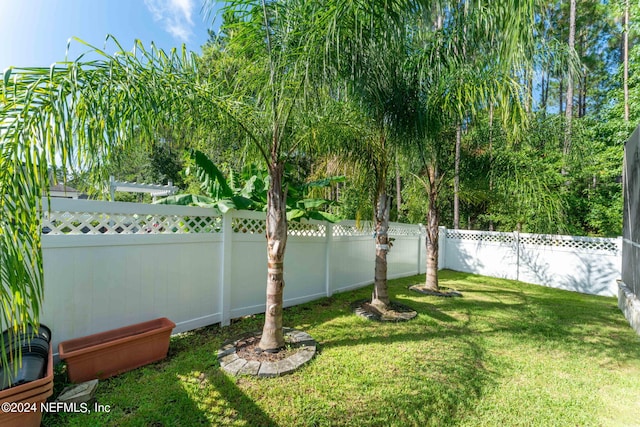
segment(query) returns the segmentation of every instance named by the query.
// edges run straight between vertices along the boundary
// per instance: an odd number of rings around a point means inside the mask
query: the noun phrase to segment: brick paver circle
[[[269,361],[262,362],[253,360],[247,360],[238,356],[236,349],[238,342],[252,336],[259,336],[262,332],[254,332],[232,340],[226,341],[219,350],[217,355],[221,368],[230,374],[235,376],[240,375],[250,375],[262,377],[275,377],[291,373],[313,358],[317,350],[317,343],[310,335],[304,332],[289,328],[283,328],[285,338],[288,342],[297,346],[295,353],[284,359],[275,362]]]

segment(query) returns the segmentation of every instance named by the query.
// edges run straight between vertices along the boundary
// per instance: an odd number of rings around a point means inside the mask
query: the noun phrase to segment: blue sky
[[[38,66],[49,66],[56,61],[64,61],[68,38],[77,37],[97,47],[104,48],[106,34],[113,34],[126,51],[132,49],[135,39],[140,39],[147,48],[153,40],[156,46],[166,50],[186,44],[187,49],[200,53],[201,47],[208,38],[207,29],[212,26],[213,16],[207,23],[201,11],[202,0],[0,0],[0,73],[9,66],[25,67]],[[89,49],[80,43],[72,42],[68,59],[72,60]],[[106,46],[109,53],[115,53],[116,49],[113,44]],[[219,24],[219,19],[215,19],[215,29]]]

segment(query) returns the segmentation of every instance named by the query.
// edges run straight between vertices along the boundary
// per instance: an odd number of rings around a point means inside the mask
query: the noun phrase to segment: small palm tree
[[[114,56],[92,46],[87,46],[98,59],[57,63],[48,68],[9,68],[2,73],[0,97],[0,248],[0,327],[15,329],[37,324],[42,303],[43,285],[42,257],[40,239],[42,210],[41,197],[48,193],[50,169],[94,170],[98,179],[101,167],[115,147],[126,145],[134,130],[152,140],[154,128],[181,118],[188,127],[198,99],[192,90],[192,96],[185,96],[185,88],[196,88],[196,76],[193,58],[186,51],[166,53],[153,48],[147,50],[137,41],[133,52],[126,52],[115,42],[119,52]],[[162,105],[171,105],[171,109],[163,109]],[[19,357],[17,348],[12,357]],[[2,352],[3,364],[6,355]]]

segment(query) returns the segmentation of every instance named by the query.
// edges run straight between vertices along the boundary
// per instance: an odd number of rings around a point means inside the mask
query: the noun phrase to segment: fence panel
[[[519,280],[556,288],[597,295],[613,296],[617,294],[617,287],[616,280],[620,278],[621,258],[620,239],[593,238],[570,236],[520,234],[519,269]]]
[[[389,228],[389,235],[392,240],[392,244],[387,256],[387,260],[389,264],[388,271],[388,278],[406,277],[407,276],[419,274],[420,250],[418,246],[422,232],[421,228],[417,225],[403,224],[391,224]]]
[[[518,257],[515,236],[511,233],[464,230],[451,230],[447,229],[444,235],[446,239],[445,248],[445,267],[449,269],[494,277],[510,279],[517,279],[518,273]]]
[[[621,258],[621,239],[549,235],[458,230],[446,230],[445,268],[495,277],[519,280],[525,282],[596,295],[615,296],[617,292],[616,280],[620,278]]]
[[[330,244],[331,248],[330,268],[332,276],[331,292],[341,292],[360,287],[372,282],[374,275],[375,251],[375,242],[373,238],[373,230],[369,225],[359,226],[353,221],[345,221],[332,226],[333,234]]]
[[[177,322],[176,333],[219,322],[226,326],[231,318],[264,312],[267,265],[264,212],[229,212],[223,215],[214,210],[194,207],[52,199],[50,211],[45,209],[42,240],[45,281],[45,297],[41,320],[54,330],[54,345],[61,341],[163,316]],[[595,294],[615,295],[615,280],[620,277],[620,240],[440,229],[440,267],[497,277],[502,277]],[[290,224],[285,263],[285,307],[371,284],[374,276],[375,244],[372,225],[345,221],[338,224],[311,221]],[[388,231],[394,243],[388,254],[388,278],[402,277],[425,272],[425,235],[420,226],[391,223]]]
[[[45,277],[45,289],[42,322],[53,328],[55,344],[61,341],[164,316],[171,318],[177,325],[176,332],[184,331],[221,321],[219,269],[222,247],[219,235],[208,236],[211,240],[181,238],[179,242],[162,239],[166,236],[151,235],[147,236],[119,236],[119,242],[104,242],[106,236],[43,236],[43,257]],[[54,237],[65,237],[64,242]]]

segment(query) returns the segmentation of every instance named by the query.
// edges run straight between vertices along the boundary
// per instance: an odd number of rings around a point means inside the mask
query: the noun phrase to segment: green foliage
[[[187,169],[186,174],[195,176],[200,183],[200,188],[204,195],[184,194],[170,196],[154,202],[160,204],[193,205],[205,207],[213,207],[224,213],[231,209],[242,210],[260,210],[265,211],[268,203],[267,194],[270,178],[267,172],[253,164],[246,165],[239,174],[230,169],[227,176],[203,153],[197,150],[191,150],[189,155],[193,164]],[[337,183],[344,182],[345,178],[340,176],[326,178],[306,183],[296,182],[291,173],[285,173],[285,184],[287,188],[287,220],[292,221],[298,221],[302,219],[313,219],[337,222],[340,218],[326,209],[336,204],[329,199],[309,197],[311,190],[329,188]]]
[[[194,88],[195,76],[193,58],[184,50],[167,53],[154,48],[147,50],[137,41],[135,52],[126,52],[110,37],[120,52],[112,56],[102,50],[89,46],[97,59],[58,63],[48,68],[10,68],[3,73],[0,94],[0,291],[0,329],[15,328],[24,323],[37,323],[43,295],[42,254],[40,244],[40,225],[42,212],[41,195],[47,194],[49,169],[90,171],[106,182],[104,165],[118,147],[127,146],[136,130],[149,139],[153,136],[153,130],[165,123],[180,122],[184,128],[189,128],[206,108],[194,109],[195,97],[187,95]],[[7,363],[2,351],[2,363]]]
[[[587,118],[575,121],[572,134],[573,146],[570,156],[565,158],[562,153],[565,126],[564,117],[540,114],[531,116],[527,129],[518,139],[514,139],[496,123],[490,127],[487,116],[477,116],[475,121],[469,125],[463,137],[460,176],[461,219],[474,229],[515,230],[538,233],[557,233],[582,235],[618,236],[621,230],[621,184],[622,146],[608,136],[609,126],[605,123],[599,124]],[[404,191],[410,219],[421,222],[419,213],[425,209],[418,190],[419,185],[408,180]],[[442,187],[443,224],[451,227],[452,184]],[[441,166],[450,179],[453,166],[452,152],[441,151]]]

